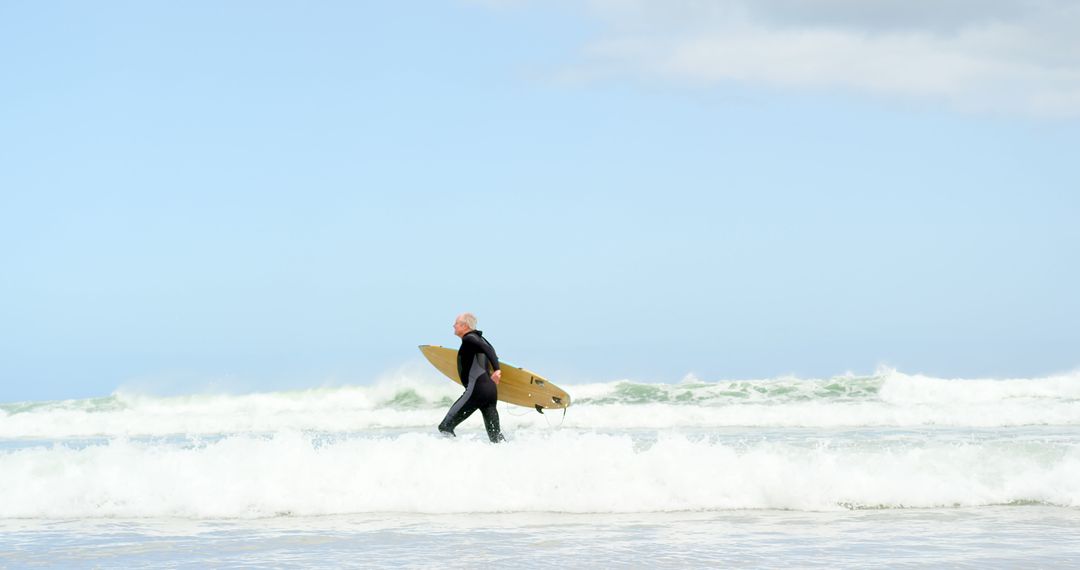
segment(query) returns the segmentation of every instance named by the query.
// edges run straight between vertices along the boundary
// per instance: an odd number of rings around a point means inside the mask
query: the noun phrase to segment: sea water
[[[1080,565],[1080,374],[1011,379],[943,379],[883,370],[869,376],[708,381],[689,378],[673,385],[624,381],[564,386],[575,401],[566,414],[499,405],[507,444],[488,444],[479,416],[466,421],[452,440],[434,430],[461,387],[429,374],[402,375],[370,385],[236,395],[212,394],[159,397],[123,391],[98,399],[0,404],[0,565],[75,567],[367,566],[634,567],[737,566],[768,567],[1063,567]]]

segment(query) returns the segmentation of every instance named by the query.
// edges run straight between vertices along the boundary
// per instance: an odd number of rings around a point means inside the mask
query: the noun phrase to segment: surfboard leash
[[[568,407],[564,407],[562,415],[559,424],[553,426],[550,421],[550,417],[539,410],[544,417],[546,422],[549,427],[561,427],[564,421]],[[515,406],[507,405],[503,408],[508,414],[517,417],[523,417],[530,414],[530,412],[515,413],[511,411]]]

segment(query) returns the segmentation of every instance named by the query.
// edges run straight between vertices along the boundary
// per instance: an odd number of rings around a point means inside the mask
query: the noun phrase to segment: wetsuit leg
[[[505,437],[501,434],[500,427],[499,418],[495,402],[489,404],[480,408],[484,421],[487,433],[491,442],[494,443],[505,441]]]
[[[489,439],[493,442],[505,441],[501,433],[496,405],[497,401],[497,386],[485,376],[478,378],[474,378],[466,390],[450,409],[439,427],[440,432],[450,435],[455,435],[454,430],[456,426],[466,419],[477,409],[481,410]]]
[[[454,428],[466,419],[478,408],[472,390],[467,390],[452,406],[438,427],[439,431],[455,437]]]

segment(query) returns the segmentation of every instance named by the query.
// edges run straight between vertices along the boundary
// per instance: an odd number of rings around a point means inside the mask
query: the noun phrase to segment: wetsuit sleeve
[[[491,363],[493,370],[500,370],[499,361],[494,349],[491,344],[481,337],[469,336],[469,340],[477,351],[484,353],[490,363]]]
[[[493,347],[488,343],[485,340],[482,344],[484,345],[484,352],[487,356],[492,365],[494,371],[500,370],[500,366],[498,358],[495,352]]]

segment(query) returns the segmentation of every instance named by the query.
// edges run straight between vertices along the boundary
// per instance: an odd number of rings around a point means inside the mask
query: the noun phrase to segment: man
[[[492,345],[483,338],[481,331],[476,330],[477,318],[470,313],[463,313],[456,318],[453,326],[455,335],[461,338],[462,342],[458,354],[458,374],[466,391],[453,405],[439,426],[439,431],[450,436],[455,436],[454,428],[478,409],[481,411],[489,439],[494,443],[505,440],[500,430],[498,413],[496,408],[497,396],[497,386],[502,376],[497,356]]]

